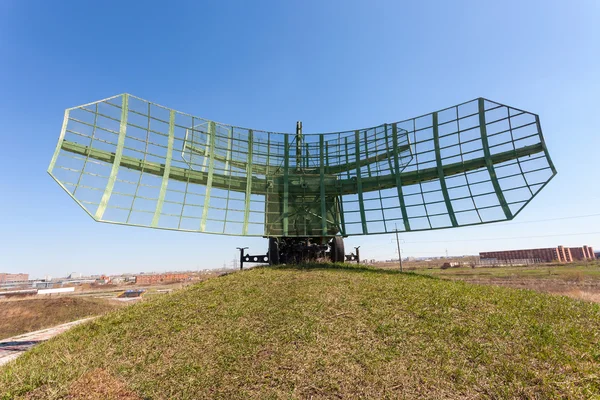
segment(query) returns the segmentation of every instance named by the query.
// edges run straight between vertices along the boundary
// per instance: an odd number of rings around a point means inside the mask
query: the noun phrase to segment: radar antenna
[[[96,221],[144,227],[240,236],[260,236],[270,239],[267,254],[254,256],[241,253],[240,262],[290,263],[325,257],[337,262],[359,259],[358,254],[345,254],[343,238],[354,235],[367,235],[449,228],[512,220],[557,173],[545,144],[538,115],[482,98],[406,120],[347,131],[310,134],[302,133],[302,122],[297,121],[295,134],[264,131],[229,125],[193,116],[126,94],[66,109],[59,140],[48,170],[57,183]]]

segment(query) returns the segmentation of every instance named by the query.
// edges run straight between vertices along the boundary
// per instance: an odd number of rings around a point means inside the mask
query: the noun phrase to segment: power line
[[[434,240],[420,241],[404,242],[407,243],[413,244],[418,243],[438,243],[461,242],[473,242],[495,240],[500,240],[521,239],[542,238],[555,237],[574,236],[587,235],[600,234],[600,232],[586,232],[582,233],[572,233],[558,234],[548,235],[526,236],[503,237],[495,238],[485,238],[469,239],[447,240]]]
[[[597,214],[592,214],[575,216],[559,217],[555,218],[541,219],[538,220],[520,221],[515,222],[511,221],[502,221],[502,223],[510,223],[511,225],[532,223],[543,222],[562,220],[573,219],[583,218],[596,217],[600,216],[600,213],[595,213]]]
[[[599,232],[590,232],[588,233],[580,233],[562,234],[550,235],[528,236],[501,238],[485,238],[471,239],[449,240],[427,241],[416,241],[408,242],[404,241],[402,242],[408,244],[425,243],[436,243],[459,242],[471,242],[491,240],[521,239],[567,236],[573,236],[591,234],[598,234]],[[592,214],[552,218],[517,222],[507,221],[497,222],[498,225],[503,223],[505,224],[510,223],[510,225],[534,223],[561,220],[595,217],[600,216],[600,213]],[[372,246],[370,247],[388,247],[384,244]],[[411,232],[401,232],[405,234]]]

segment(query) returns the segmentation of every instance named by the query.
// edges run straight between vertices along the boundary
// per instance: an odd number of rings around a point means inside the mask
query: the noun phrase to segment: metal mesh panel
[[[480,98],[463,104],[408,120],[355,131],[301,135],[260,131],[227,125],[189,115],[125,94],[67,110],[60,138],[48,171],[59,184],[97,221],[158,228],[235,235],[260,236],[313,236],[352,235],[424,230],[470,225],[512,219],[556,173],[546,149],[537,115]]]

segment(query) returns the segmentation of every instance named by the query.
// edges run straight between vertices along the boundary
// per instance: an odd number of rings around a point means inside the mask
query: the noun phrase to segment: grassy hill
[[[0,392],[7,398],[117,398],[121,399],[276,398],[559,398],[589,398],[600,394],[600,306],[594,304],[522,290],[472,285],[416,275],[358,267],[323,265],[307,265],[297,268],[258,268],[205,281],[172,294],[116,311],[49,341],[0,370]]]

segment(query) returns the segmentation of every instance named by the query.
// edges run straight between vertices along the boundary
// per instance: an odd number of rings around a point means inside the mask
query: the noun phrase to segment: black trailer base
[[[331,237],[304,238],[292,237],[269,237],[269,246],[267,254],[253,255],[244,253],[247,248],[238,248],[240,251],[240,269],[243,269],[244,263],[254,263],[274,265],[281,264],[297,264],[305,262],[315,261],[319,259],[328,259],[332,262],[353,262],[360,263],[359,247],[355,247],[355,253],[345,254],[343,237],[339,236]]]

